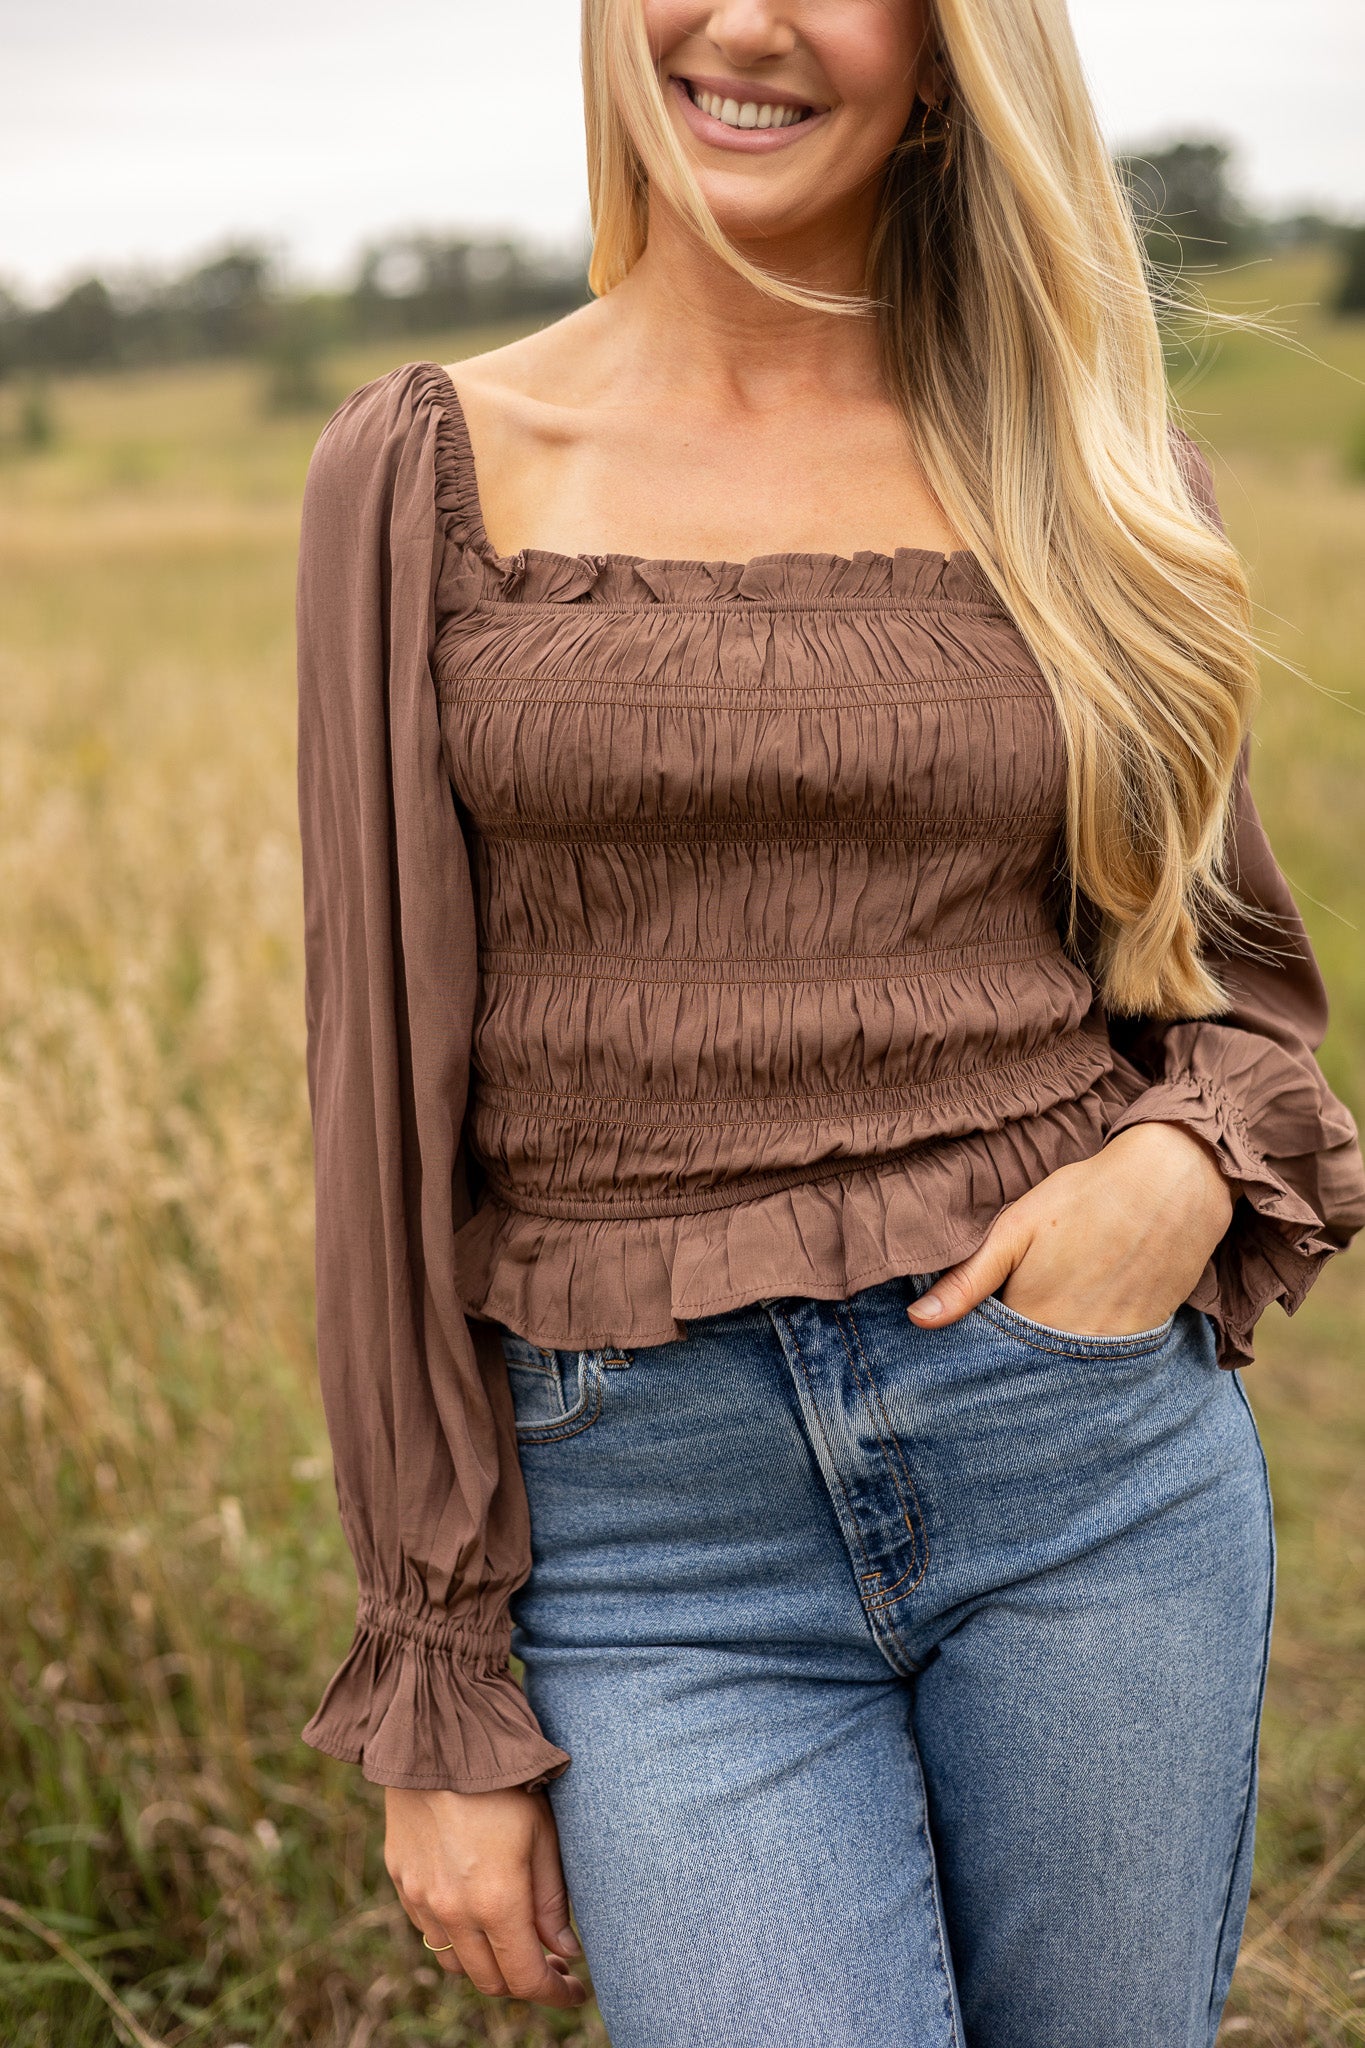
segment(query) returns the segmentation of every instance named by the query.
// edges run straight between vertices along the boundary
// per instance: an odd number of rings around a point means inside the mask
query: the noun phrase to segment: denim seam
[[[830,1470],[842,1496],[856,1539],[869,1575],[879,1576],[873,1572],[861,1528],[836,1463],[833,1451],[820,1414],[814,1385],[801,1344],[789,1319],[780,1309],[772,1309],[769,1313],[780,1316],[787,1330],[810,1395],[813,1416],[828,1457]]]
[[[835,1317],[851,1370],[871,1419],[907,1528],[911,1534],[920,1560],[917,1574],[914,1563],[892,1585],[880,1587],[873,1605],[881,1605],[909,1581],[908,1591],[913,1591],[924,1579],[929,1564],[929,1545],[918,1495],[899,1441],[886,1413],[851,1306],[846,1301],[844,1306],[866,1374],[868,1388],[894,1449],[895,1459],[914,1505],[913,1517],[902,1492],[886,1441],[881,1432],[836,1310]]]
[[[918,1829],[923,1839],[928,1868],[931,1911],[940,1966],[947,1992],[945,2006],[951,2032],[952,2048],[964,2048],[954,2006],[953,1988],[954,1980],[948,1957],[937,1871],[937,1858],[926,1817],[921,1816]],[[926,1796],[922,1785],[921,1798]]]
[[[1208,2010],[1210,2048],[1217,2034],[1220,2017],[1213,2010],[1232,1902],[1232,1888],[1247,1829],[1253,1818],[1253,1791],[1256,1777],[1255,1766],[1267,1682],[1274,1609],[1276,1576],[1274,1518],[1268,1467],[1257,1424],[1237,1371],[1232,1376],[1236,1392],[1251,1422],[1256,1441],[1262,1476],[1262,1492],[1270,1543],[1270,1568],[1263,1633],[1260,1678],[1245,1763],[1246,1785],[1242,1816],[1230,1859],[1224,1889],[1224,1905],[1214,1950]]]
[[[969,1313],[980,1315],[994,1326],[1035,1349],[1051,1355],[1075,1359],[1123,1359],[1150,1355],[1164,1347],[1174,1332],[1174,1317],[1161,1326],[1159,1332],[1140,1342],[1129,1343],[1123,1338],[1110,1339],[1087,1337],[1078,1332],[1074,1343],[1049,1343],[1043,1340],[1041,1325],[1037,1337],[1023,1322],[992,1313],[988,1298],[976,1304]],[[1086,1347],[1097,1344],[1103,1348],[1092,1350]]]
[[[600,1366],[596,1364],[591,1367],[595,1400],[590,1412],[579,1419],[579,1411],[566,1417],[562,1423],[540,1425],[531,1423],[519,1426],[516,1431],[516,1442],[530,1444],[562,1440],[585,1430],[595,1422],[601,1414],[603,1403],[603,1383]],[[585,1400],[584,1407],[593,1398],[590,1394]]]

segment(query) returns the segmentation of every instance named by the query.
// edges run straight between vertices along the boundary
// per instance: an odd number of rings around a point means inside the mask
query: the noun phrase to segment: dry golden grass
[[[311,1356],[311,1163],[302,1057],[300,910],[293,778],[292,563],[299,479],[318,421],[279,425],[258,419],[254,375],[230,369],[59,390],[59,445],[0,474],[0,552],[4,583],[0,1043],[0,1536],[7,1701],[0,1741],[0,1886],[99,1971],[145,2027],[164,2043],[593,2040],[478,2003],[466,2022],[397,1910],[379,1864],[376,1798],[353,1771],[312,1756],[296,1735],[345,1638],[354,1589],[337,1526]],[[110,2008],[31,1927],[0,1927],[0,2038],[61,2048],[109,2040]]]
[[[446,1989],[397,1910],[380,1866],[377,1795],[296,1739],[348,1633],[354,1589],[335,1517],[311,1351],[311,1187],[300,990],[300,918],[293,778],[292,555],[299,481],[319,422],[265,418],[254,371],[234,367],[57,387],[54,448],[0,466],[0,803],[0,1556],[5,1699],[0,1707],[0,1888],[21,1914],[0,1912],[0,2038],[15,2048],[86,2048],[118,2037],[205,2048],[269,2044],[602,2043],[598,2022],[488,2005]],[[1365,1270],[1337,1264],[1293,1326],[1271,1320],[1250,1385],[1272,1458],[1282,1571],[1256,1899],[1226,2037],[1275,2048],[1365,2039],[1365,1625],[1360,1366]],[[1355,1108],[1365,1101],[1362,645],[1365,494],[1341,458],[1365,402],[1327,372],[1243,343],[1198,388],[1209,434],[1225,452],[1224,499],[1286,649],[1322,687],[1269,674],[1256,783],[1276,845],[1304,900],[1338,1006],[1327,1066]],[[359,357],[333,366],[338,394],[387,363]],[[1358,336],[1321,332],[1326,351],[1365,358]],[[447,335],[405,352],[451,359],[461,343]],[[1286,431],[1298,391],[1312,430]]]

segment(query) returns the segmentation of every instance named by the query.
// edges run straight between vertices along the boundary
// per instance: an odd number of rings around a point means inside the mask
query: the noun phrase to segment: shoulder
[[[386,453],[402,445],[425,414],[442,405],[446,374],[431,362],[407,362],[354,389],[328,418],[315,445],[310,465],[310,479],[314,472],[337,473],[352,469],[367,471]]]
[[[333,546],[369,535],[404,505],[423,515],[434,510],[438,473],[451,465],[449,414],[450,386],[444,372],[433,362],[411,362],[399,366],[355,389],[335,410],[318,436],[308,466],[301,507],[301,540],[306,551],[318,543]]]
[[[469,421],[476,440],[494,461],[546,445],[557,446],[576,439],[616,389],[615,311],[597,299],[509,343],[453,362],[442,371],[458,392],[458,406]]]
[[[448,373],[433,361],[416,361],[402,364],[357,388],[338,406],[324,426],[312,451],[304,493],[305,516],[315,515],[321,506],[353,507],[382,499],[400,488],[404,496],[433,489],[436,473],[449,469],[454,461],[451,410],[454,396]]]
[[[604,331],[610,329],[613,320],[601,301],[593,301],[501,346],[463,357],[445,367],[445,374],[461,387],[510,405],[518,400],[560,402],[572,395],[592,372]]]

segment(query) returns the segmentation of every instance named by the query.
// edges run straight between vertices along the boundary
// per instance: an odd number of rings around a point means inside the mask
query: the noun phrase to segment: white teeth
[[[697,105],[710,116],[733,128],[742,129],[785,128],[803,118],[803,110],[794,107],[752,102],[742,103],[693,87],[693,97]]]

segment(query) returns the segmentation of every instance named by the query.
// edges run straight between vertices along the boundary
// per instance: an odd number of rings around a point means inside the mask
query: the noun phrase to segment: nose
[[[789,55],[796,46],[796,31],[789,17],[788,7],[779,0],[721,0],[710,10],[706,31],[708,38],[737,68]]]

